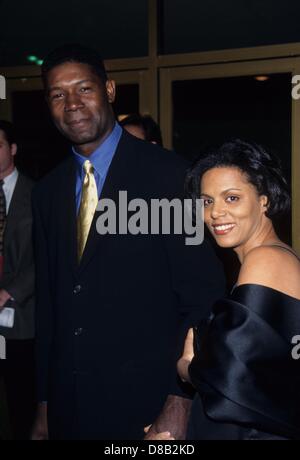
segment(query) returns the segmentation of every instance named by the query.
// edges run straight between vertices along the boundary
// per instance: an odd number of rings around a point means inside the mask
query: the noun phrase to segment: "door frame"
[[[172,128],[173,115],[172,82],[177,81],[199,79],[213,79],[231,77],[259,75],[265,75],[277,73],[290,73],[292,78],[295,75],[300,75],[300,57],[293,57],[291,58],[285,58],[265,60],[256,60],[236,62],[199,65],[195,66],[165,67],[160,69],[160,123],[163,134],[165,146],[172,149]],[[293,246],[300,254],[300,176],[298,172],[300,168],[300,100],[292,99],[291,128],[291,143],[292,147],[291,156],[291,184],[292,206],[292,240]],[[292,81],[291,83],[291,92],[292,90]]]

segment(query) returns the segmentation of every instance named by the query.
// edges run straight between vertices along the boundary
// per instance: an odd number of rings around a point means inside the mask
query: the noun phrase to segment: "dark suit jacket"
[[[0,327],[0,334],[9,339],[30,339],[34,337],[34,300],[35,274],[33,254],[31,194],[34,182],[20,173],[18,177],[11,201],[7,217],[4,238],[4,265],[3,276],[0,282],[0,288],[6,289],[16,301],[7,306],[15,307],[15,318],[13,329]]]
[[[184,329],[197,318],[207,316],[213,301],[223,293],[223,274],[219,263],[207,243],[197,247],[185,246],[183,236],[141,235],[99,235],[95,229],[96,213],[82,260],[78,268],[76,252],[75,159],[69,158],[39,184],[34,194],[36,255],[37,259],[37,314],[39,399],[48,401],[49,427],[51,437],[64,438],[134,439],[143,437],[143,426],[153,422],[161,408],[168,393],[184,394],[176,382],[175,362],[182,348]],[[182,196],[183,183],[186,163],[175,154],[123,133],[108,173],[101,197],[112,198],[117,204],[119,190],[128,190],[128,201],[134,198],[171,198]]]

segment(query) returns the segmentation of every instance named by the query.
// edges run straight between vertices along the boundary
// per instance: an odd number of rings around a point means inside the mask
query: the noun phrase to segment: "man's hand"
[[[189,371],[188,373],[188,368],[194,356],[193,340],[194,338],[193,334],[193,330],[194,329],[190,328],[186,337],[183,354],[177,363],[177,370],[179,375],[183,381],[184,382],[190,382]]]
[[[144,440],[170,440],[174,439],[179,440],[184,440],[186,436],[186,431],[192,400],[173,395],[169,395],[163,408],[161,413],[146,433]],[[149,428],[146,426],[145,431]]]
[[[31,436],[31,440],[48,440],[48,433],[47,412],[47,404],[46,402],[44,403],[39,403],[38,405],[37,412],[33,427]]]
[[[10,298],[11,300],[11,295],[4,289],[0,289],[0,312],[2,311],[6,303]]]

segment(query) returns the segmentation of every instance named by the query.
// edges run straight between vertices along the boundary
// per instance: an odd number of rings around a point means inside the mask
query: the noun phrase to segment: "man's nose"
[[[69,93],[71,94],[67,94],[65,98],[65,110],[66,112],[71,111],[75,111],[84,106],[84,105],[79,94],[73,93]]]

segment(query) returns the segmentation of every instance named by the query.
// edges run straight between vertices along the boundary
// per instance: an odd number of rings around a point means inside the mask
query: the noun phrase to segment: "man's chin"
[[[91,133],[86,129],[77,130],[71,128],[67,126],[63,127],[57,125],[58,128],[62,135],[66,138],[74,145],[83,145],[87,143],[93,142],[95,137],[95,133]]]
[[[76,145],[80,146],[91,143],[95,142],[98,139],[94,136],[88,135],[89,134],[83,135],[85,134],[74,136],[73,134],[69,133],[67,133],[66,137],[69,139],[72,144],[76,146]]]
[[[74,146],[78,145],[79,146],[80,146],[94,142],[96,140],[93,138],[76,138],[72,137],[74,138],[70,138],[71,141]]]

